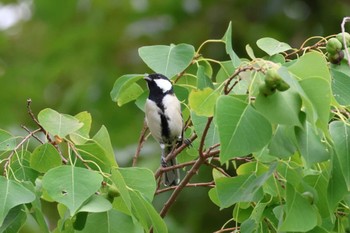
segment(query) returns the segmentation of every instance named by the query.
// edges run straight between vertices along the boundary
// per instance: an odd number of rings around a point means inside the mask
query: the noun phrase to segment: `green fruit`
[[[330,38],[327,42],[326,47],[327,52],[330,54],[335,54],[341,50],[342,48],[342,44],[338,39],[334,38]]]
[[[108,186],[108,197],[115,198],[113,197],[118,197],[120,194],[118,188],[113,185],[109,185],[111,186]]]
[[[308,191],[305,192],[300,195],[305,199],[311,204],[315,203],[314,202],[314,197],[313,193],[312,193]]]
[[[267,86],[266,84],[262,84],[259,88],[259,92],[265,96],[269,96],[275,93],[276,92],[276,88],[272,88]]]
[[[275,89],[280,83],[282,80],[279,74],[278,74],[276,69],[268,69],[265,76],[265,83],[267,87],[271,89]]]
[[[284,81],[282,80],[278,86],[277,85],[277,90],[282,92],[288,90],[290,88],[289,84],[288,84]]]
[[[328,54],[328,58],[331,63],[334,64],[340,64],[340,63],[344,57],[344,52],[341,50],[335,54]]]
[[[350,44],[350,34],[346,32],[345,31],[344,35],[346,43],[346,46],[349,46]],[[338,34],[337,34],[336,38],[340,41],[343,46],[343,35],[344,34],[340,33]],[[344,46],[343,47],[344,49]]]

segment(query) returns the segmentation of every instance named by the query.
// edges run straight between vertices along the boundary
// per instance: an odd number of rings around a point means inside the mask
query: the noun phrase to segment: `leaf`
[[[289,45],[283,42],[281,42],[275,39],[267,37],[263,38],[262,38],[257,41],[257,46],[265,52],[270,56],[292,49]]]
[[[10,210],[5,219],[2,225],[0,225],[0,233],[11,233],[20,232],[20,230],[25,223],[27,218],[27,217],[24,206],[22,205],[18,205]]]
[[[33,152],[30,158],[30,166],[37,171],[44,173],[53,168],[61,165],[62,163],[61,158],[57,150],[53,145],[49,143],[45,143],[45,144],[38,146]]]
[[[261,188],[262,186],[275,170],[276,168],[276,164],[273,164],[268,171],[259,176],[254,173],[250,175],[241,175],[234,177],[226,178],[228,177],[219,178],[215,180],[218,198],[220,202],[220,208],[226,208],[236,203],[241,202],[256,202],[260,200],[263,196],[263,192]]]
[[[272,130],[271,125],[267,119],[265,118],[250,105],[236,98],[229,96],[220,96],[216,104],[215,122],[218,128],[221,145],[221,149],[220,158],[222,163],[232,158],[246,155],[250,153],[258,151],[264,147],[270,140],[272,136]]]
[[[118,169],[121,174],[123,177],[127,186],[131,189],[139,191],[147,200],[152,201],[153,199],[156,188],[156,181],[155,181],[153,172],[148,169],[144,168],[130,167],[128,168],[120,168]]]
[[[320,77],[313,78],[305,79],[300,81],[300,84],[307,96],[311,102],[314,109],[317,115],[316,125],[322,129],[325,134],[328,130],[328,124],[330,111],[331,97],[331,92],[330,83]]]
[[[344,73],[340,72],[336,70],[332,69],[332,78],[333,76],[332,83],[332,89],[334,96],[338,103],[342,105],[349,106],[350,104],[350,77]]]
[[[121,97],[122,97],[122,93],[126,90],[133,84],[144,77],[144,75],[140,74],[128,74],[120,77],[116,80],[110,93],[110,94],[112,101],[117,102],[118,102]]]
[[[327,192],[328,201],[329,207],[329,211],[333,213],[336,209],[337,208],[340,201],[343,200],[344,196],[348,193],[347,184],[341,168],[342,167],[339,161],[338,156],[334,155],[330,157],[332,158],[332,168],[330,178],[328,183]]]
[[[330,157],[329,152],[325,144],[323,143],[319,133],[317,134],[312,127],[310,123],[306,122],[306,126],[302,129],[297,127],[295,130],[295,134],[297,143],[298,150],[301,155],[305,159],[306,165],[309,169],[313,164],[328,160]]]
[[[208,119],[207,117],[202,116],[198,116],[195,112],[191,112],[191,117],[194,128],[199,139],[200,138],[201,138],[203,134],[203,132],[206,126]],[[217,126],[214,124],[210,124],[210,126],[207,132],[204,143],[206,147],[204,148],[207,148],[220,142],[219,140],[219,136]]]
[[[5,218],[9,212],[12,208],[21,204],[28,203],[29,203],[35,200],[36,196],[29,190],[20,184],[14,181],[6,179],[5,177],[1,176],[0,177],[0,201],[1,205],[0,206],[0,227],[3,223]]]
[[[136,83],[132,83],[129,87],[122,90],[119,97],[117,101],[118,106],[121,106],[132,101],[136,99],[143,93],[143,89],[137,84]]]
[[[257,97],[254,105],[256,109],[272,123],[298,126],[302,127],[299,119],[299,115],[302,103],[300,96],[296,92],[292,91],[286,91],[284,92],[278,92],[274,94],[269,96],[265,96],[260,93]]]
[[[223,40],[225,44],[225,48],[226,52],[229,56],[234,67],[237,68],[240,64],[241,62],[239,58],[235,52],[234,51],[232,47],[232,22],[230,22],[228,27],[225,33],[225,34],[222,39]]]
[[[43,187],[47,192],[50,197],[54,200],[67,206],[70,211],[70,216],[74,216],[77,211],[84,202],[100,188],[102,180],[102,176],[96,172],[89,170],[77,167],[71,166],[61,166],[56,168],[49,170],[43,177],[42,183]]]
[[[117,188],[124,203],[127,209],[131,216],[138,220],[147,233],[152,225],[154,232],[165,233],[168,231],[164,222],[152,205],[138,190],[132,188],[133,187],[138,189],[142,186],[139,180],[131,177],[130,170],[125,173],[126,181],[123,176],[120,168],[116,169],[112,169],[112,175],[111,179]],[[148,193],[150,188],[144,188],[148,186],[144,186],[141,188],[143,191],[148,190],[146,193]],[[131,182],[130,184],[131,188],[128,187],[127,181]],[[145,170],[141,171],[145,173]],[[137,171],[140,172],[141,170]]]
[[[103,125],[98,132],[94,135],[93,140],[95,142],[105,151],[107,157],[109,162],[114,166],[118,166],[117,165],[115,158],[113,147],[111,143],[111,141],[107,128]]]
[[[286,159],[287,158],[294,154],[296,150],[296,147],[293,142],[292,138],[294,135],[294,127],[281,125],[278,125],[268,147],[269,151],[269,155],[270,154],[277,157]]]
[[[213,116],[214,112],[214,108],[216,103],[216,101],[220,94],[216,91],[210,88],[206,88],[202,90],[192,90],[189,96],[189,105],[192,111],[194,111],[197,115],[201,116],[205,116],[208,117]]]
[[[348,121],[347,123],[340,121],[334,121],[330,123],[329,128],[330,132],[333,142],[336,154],[337,157],[340,165],[341,170],[347,186],[348,191],[350,191],[350,127]]]
[[[221,65],[219,70],[216,76],[216,82],[221,83],[225,81],[227,79],[234,73],[235,69],[231,61],[225,61],[220,63],[220,65]]]
[[[9,133],[1,129],[0,130],[0,151],[6,151],[13,150],[15,149],[17,145],[16,138]]]
[[[76,144],[79,145],[86,143],[89,139],[89,134],[91,127],[92,119],[91,114],[85,111],[83,112],[81,112],[74,116],[77,119],[84,124],[81,128],[71,134],[70,135],[71,140]]]
[[[193,45],[184,44],[180,44],[176,45],[172,44],[170,46],[160,45],[146,46],[139,48],[138,53],[141,58],[154,72],[162,74],[169,78],[171,78],[176,75],[180,73],[187,68],[190,64],[194,56],[195,52]]]
[[[328,82],[332,81],[331,80],[331,77],[329,69],[327,63],[327,61],[322,53],[314,51],[305,54],[298,59],[295,63],[288,67],[288,70],[294,74],[301,79],[306,79],[310,78],[319,77],[323,79]]]
[[[106,233],[126,233],[124,232],[133,233],[142,233],[144,232],[142,228],[139,224],[133,222],[132,218],[129,216],[113,209],[106,212],[89,214],[87,220],[85,228],[81,231],[76,231],[83,233],[95,233],[99,232]]]
[[[64,114],[59,113],[56,111],[49,108],[47,108],[39,112],[38,117],[39,122],[44,129],[53,135],[56,135],[62,138],[63,138],[67,135],[72,133],[81,128],[84,125],[79,120],[72,116]]]
[[[310,230],[314,228],[317,224],[317,209],[313,206],[304,198],[300,194],[295,191],[293,186],[287,183],[286,200],[286,205],[284,208],[285,215],[284,219],[282,223],[278,228],[278,232],[305,232]]]
[[[197,84],[197,88],[201,90],[206,89],[204,88],[209,88],[214,89],[214,86],[211,80],[207,75],[205,72],[205,67],[201,65],[199,65],[198,68],[197,73],[196,75],[198,79]]]
[[[92,195],[83,205],[78,211],[79,212],[88,212],[92,213],[105,212],[110,210],[111,208],[112,210],[112,204],[105,198],[100,195]]]

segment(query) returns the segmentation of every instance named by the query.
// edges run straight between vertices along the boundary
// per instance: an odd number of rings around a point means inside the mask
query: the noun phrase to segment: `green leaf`
[[[344,73],[340,72],[336,70],[332,69],[332,78],[333,76],[332,83],[332,89],[334,96],[338,103],[342,105],[349,106],[350,104],[350,77]]]
[[[317,213],[317,209],[313,206],[304,198],[297,192],[295,190],[293,186],[287,183],[286,200],[286,205],[284,208],[285,215],[284,219],[282,223],[278,228],[278,232],[305,232],[310,230],[314,228],[317,224],[317,220],[318,216]]]
[[[57,111],[47,108],[39,112],[38,117],[39,122],[44,129],[53,135],[56,135],[62,138],[66,137],[65,136],[74,132],[81,128],[84,125],[79,120],[72,116],[64,114],[58,113]]]
[[[203,134],[203,132],[206,126],[208,119],[207,117],[202,116],[198,116],[195,112],[191,112],[191,117],[194,128],[199,139],[200,138],[201,138]],[[217,126],[214,124],[210,124],[210,126],[207,132],[204,143],[205,144],[205,148],[207,148],[220,142],[219,140],[219,136]]]
[[[129,75],[124,75],[118,78],[117,78],[111,91],[110,94],[112,101],[116,102],[120,101],[118,100],[123,97],[123,92],[126,90],[133,84],[140,79],[141,79],[145,76],[141,74],[127,74]]]
[[[268,147],[269,151],[269,155],[270,154],[277,157],[286,159],[287,158],[294,154],[297,148],[296,147],[293,142],[292,138],[294,135],[294,127],[282,125],[278,125]]]
[[[210,78],[211,77],[208,77],[205,71],[205,67],[201,65],[199,65],[198,68],[197,73],[196,75],[198,79],[197,86],[198,89],[202,90],[206,88],[209,88],[214,89],[214,86]]]
[[[85,228],[81,231],[76,231],[83,233],[95,233],[99,232],[104,233],[126,233],[124,232],[133,233],[140,233],[144,232],[142,228],[138,223],[134,223],[131,217],[113,209],[106,212],[89,214],[87,220]]]
[[[348,121],[347,123],[340,121],[334,121],[330,123],[329,128],[331,136],[332,137],[336,155],[340,164],[341,170],[347,186],[348,191],[350,191],[350,127]]]
[[[141,47],[138,51],[141,58],[154,72],[162,74],[169,78],[171,78],[176,75],[180,73],[187,68],[190,64],[194,56],[195,52],[193,45],[184,44],[180,44],[176,45],[172,44],[169,46],[161,45],[147,46]]]
[[[20,232],[20,230],[24,224],[27,218],[27,217],[24,206],[22,205],[18,205],[10,210],[5,219],[2,225],[0,225],[0,232],[3,233],[11,233]]]
[[[289,45],[283,42],[281,42],[275,39],[267,37],[263,38],[262,38],[257,41],[257,46],[264,51],[270,56],[292,49]]]
[[[119,97],[117,101],[118,106],[121,106],[132,101],[136,99],[143,93],[143,89],[137,84],[136,83],[132,83],[129,87],[122,90]]]
[[[295,63],[288,67],[288,70],[294,74],[299,78],[302,79],[306,79],[310,78],[319,77],[329,82],[331,81],[331,77],[327,62],[325,58],[324,54],[323,54],[319,52],[313,51],[305,54],[298,59]]]
[[[258,151],[264,147],[270,140],[272,136],[272,130],[271,125],[267,119],[265,118],[250,105],[236,98],[229,96],[219,96],[216,107],[215,122],[218,128],[221,145],[221,149],[220,158],[222,163],[232,158],[246,155],[250,153]]]
[[[236,203],[241,202],[256,202],[260,200],[263,196],[262,186],[275,170],[276,168],[276,164],[273,164],[268,171],[259,176],[254,173],[250,175],[241,175],[234,177],[226,178],[228,177],[219,178],[215,180],[218,198],[220,202],[220,208],[226,208]]]
[[[305,159],[306,165],[309,169],[313,164],[328,160],[330,157],[329,152],[326,146],[322,141],[320,137],[320,133],[316,133],[312,127],[310,123],[306,122],[306,127],[305,125],[304,129],[298,127],[295,129],[295,133],[297,144],[298,150],[301,155]]]
[[[128,168],[120,168],[118,169],[123,177],[125,181],[126,184],[130,189],[139,191],[147,200],[152,201],[153,199],[156,188],[156,181],[155,181],[153,172],[148,169],[144,168],[130,167]]]
[[[17,144],[16,139],[16,138],[9,133],[1,129],[0,130],[0,151],[6,151],[13,150],[15,149]]]
[[[92,195],[83,205],[78,211],[79,212],[88,212],[95,213],[109,211],[111,208],[112,210],[112,204],[105,198],[99,195]]]
[[[300,81],[300,84],[303,89],[311,102],[314,109],[317,115],[316,125],[322,129],[326,133],[328,130],[328,124],[330,111],[331,97],[331,90],[330,83],[324,79],[320,77],[316,77],[312,78],[305,79]]]
[[[4,220],[6,216],[12,208],[21,204],[28,203],[34,201],[36,197],[32,192],[20,184],[14,181],[6,179],[5,177],[1,176],[0,177],[0,204],[1,202],[0,209],[0,226],[2,225]]]
[[[342,167],[340,163],[337,155],[333,155],[331,156],[332,160],[332,168],[330,178],[328,183],[327,192],[328,201],[330,212],[334,212],[338,206],[339,202],[343,199],[346,194],[348,194],[347,184],[341,168]],[[335,126],[331,126],[332,128]]]
[[[112,169],[112,175],[111,179],[117,188],[124,203],[128,211],[132,217],[138,220],[147,233],[152,225],[153,226],[153,230],[160,233],[168,231],[164,222],[152,205],[144,196],[150,194],[150,189],[154,189],[153,187],[149,188],[148,185],[142,185],[139,179],[140,178],[132,177],[131,170],[123,170],[126,180],[120,171],[124,169],[117,168],[119,169]],[[139,170],[138,173],[144,173],[149,171]],[[137,189],[140,189],[143,193],[142,195]],[[149,176],[148,180],[152,179]],[[125,183],[130,181],[130,184]],[[127,186],[130,185],[131,187]]]
[[[105,151],[108,161],[114,166],[118,166],[117,165],[115,158],[113,147],[111,143],[111,141],[107,128],[103,125],[98,132],[94,135],[93,140],[96,143]]]
[[[216,82],[220,83],[224,82],[227,79],[234,73],[235,69],[231,61],[225,61],[220,63],[221,66],[216,76]]]
[[[189,96],[189,105],[192,111],[194,111],[197,115],[201,116],[205,116],[208,117],[213,116],[214,112],[214,108],[216,103],[217,98],[220,96],[219,92],[210,88],[206,88],[202,90],[192,90]]]
[[[89,139],[89,134],[91,127],[92,119],[91,114],[85,111],[83,112],[81,112],[74,116],[77,119],[84,124],[81,128],[71,134],[70,135],[71,140],[76,144],[79,145],[86,143]]]
[[[222,39],[223,40],[225,44],[225,48],[226,52],[230,57],[231,61],[233,65],[233,66],[237,68],[240,64],[241,62],[239,58],[235,52],[234,51],[232,47],[232,22],[230,22],[228,27],[225,33],[225,34]]]
[[[53,145],[49,143],[45,143],[45,144],[38,146],[33,152],[30,158],[30,166],[37,171],[44,173],[53,168],[61,165],[62,163],[61,158],[57,150]]]
[[[300,96],[296,92],[292,91],[286,91],[284,92],[278,92],[274,94],[269,96],[265,96],[260,93],[257,97],[254,105],[258,111],[268,119],[272,123],[298,126],[302,127],[299,119],[299,115],[302,103]]]
[[[43,187],[47,192],[50,197],[54,200],[67,206],[70,211],[70,216],[73,216],[84,202],[100,188],[102,180],[102,176],[96,172],[89,170],[77,167],[71,166],[62,166],[49,170],[43,177],[42,183]]]

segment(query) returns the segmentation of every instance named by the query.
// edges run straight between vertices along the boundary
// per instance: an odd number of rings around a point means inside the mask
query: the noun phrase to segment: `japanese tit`
[[[175,95],[171,81],[163,75],[155,73],[156,74],[145,75],[144,79],[146,79],[149,90],[149,95],[145,105],[145,119],[152,136],[159,142],[161,149],[161,163],[163,167],[166,167],[176,165],[176,157],[166,162],[165,161],[166,156],[173,150],[177,143],[182,142],[183,124],[180,102]],[[177,185],[180,181],[179,169],[175,169],[165,172],[163,175],[163,181],[164,185],[169,186]]]

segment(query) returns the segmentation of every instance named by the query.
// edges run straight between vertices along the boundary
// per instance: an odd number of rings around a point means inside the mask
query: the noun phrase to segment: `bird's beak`
[[[148,74],[145,74],[143,79],[147,81],[151,81],[151,79]]]

